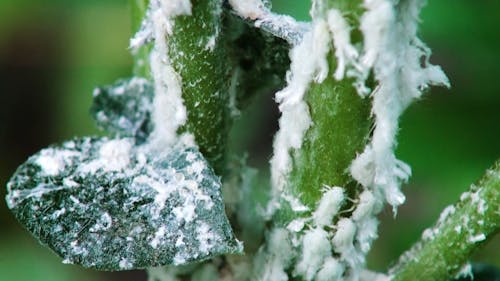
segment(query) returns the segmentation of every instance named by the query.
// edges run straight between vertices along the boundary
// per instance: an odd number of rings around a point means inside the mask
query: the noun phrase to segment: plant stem
[[[168,39],[170,57],[175,70],[182,78],[182,96],[188,112],[188,120],[186,126],[182,129],[193,133],[200,150],[211,164],[218,175],[225,175],[225,157],[229,127],[229,97],[228,93],[230,64],[226,55],[222,38],[222,0],[201,0],[192,2],[192,15],[176,17],[173,32]]]
[[[486,171],[482,179],[476,184],[471,185],[470,190],[462,195],[460,201],[453,206],[445,209],[434,227],[425,231],[422,236],[422,240],[401,256],[399,264],[391,270],[395,281],[415,280],[416,276],[421,280],[449,280],[457,274],[475,250],[494,236],[500,229],[500,160],[498,160],[493,167]]]
[[[371,127],[373,123],[370,117],[371,104],[369,99],[362,99],[352,85],[352,80],[346,78],[340,81],[334,80],[332,73],[337,64],[332,50],[328,55],[330,73],[326,79],[320,84],[312,82],[305,98],[309,108],[313,124],[306,134],[300,151],[295,151],[291,153],[293,161],[293,168],[289,177],[288,190],[312,210],[322,195],[321,190],[324,186],[338,186],[346,188],[348,193],[353,193],[356,184],[350,175],[348,169],[352,161],[358,153],[361,153],[369,139]],[[361,8],[361,1],[348,1],[331,1],[326,6],[330,8],[336,8],[349,16],[348,21],[355,24],[359,19]],[[281,221],[285,223],[297,215],[284,209],[279,215]]]
[[[192,15],[178,16],[174,19],[174,25],[172,33],[167,39],[170,60],[175,70],[182,78],[182,95],[188,114],[187,124],[181,128],[181,132],[187,131],[193,133],[200,150],[212,166],[218,175],[223,175],[225,167],[225,156],[226,146],[229,129],[229,121],[228,94],[230,65],[221,39],[222,31],[222,0],[200,0],[192,2]],[[134,75],[146,77],[150,77],[149,63],[147,63],[151,47],[145,46],[140,48],[138,52],[134,57]],[[140,24],[146,12],[148,0],[131,0],[132,14],[132,27],[135,32],[140,28]]]
[[[302,194],[302,202],[313,208],[321,195],[321,188],[325,185],[329,186],[352,187],[354,183],[347,169],[356,155],[362,151],[368,139],[372,123],[370,119],[370,101],[359,97],[352,85],[352,81],[345,79],[341,81],[336,81],[330,77],[320,84],[313,84],[308,93],[306,98],[314,125],[308,130],[301,150],[293,154],[294,166],[289,180],[294,184],[290,185],[293,194]],[[330,66],[334,65],[330,55]]]

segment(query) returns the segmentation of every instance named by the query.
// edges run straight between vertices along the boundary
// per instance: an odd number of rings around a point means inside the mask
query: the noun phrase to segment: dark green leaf
[[[152,103],[154,94],[154,87],[149,81],[143,78],[134,77],[129,80],[120,80],[112,86],[107,86],[95,89],[93,103],[91,109],[91,113],[95,120],[99,128],[118,135],[118,136],[135,137],[139,143],[144,142],[153,128],[151,120]]]
[[[40,242],[47,245],[67,262],[102,270],[120,270],[142,268],[171,264],[178,265],[210,258],[217,255],[242,251],[239,243],[234,237],[224,211],[220,180],[209,167],[197,148],[180,143],[164,152],[154,151],[146,145],[135,146],[133,138],[83,138],[66,142],[59,146],[50,147],[37,153],[20,166],[8,184],[7,202],[17,218]]]

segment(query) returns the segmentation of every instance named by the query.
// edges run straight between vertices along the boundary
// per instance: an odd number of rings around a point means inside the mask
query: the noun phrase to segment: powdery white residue
[[[105,231],[111,228],[112,224],[112,218],[109,214],[108,212],[103,212],[100,217],[97,221],[93,226],[89,228],[89,232],[94,232]]]
[[[130,163],[131,151],[134,144],[133,139],[127,138],[122,139],[114,139],[103,142],[99,150],[98,158],[87,163],[82,164],[78,167],[78,171],[83,174],[94,174],[97,170],[101,169],[105,172],[116,172],[123,171]]]
[[[193,196],[192,200],[193,200],[194,203],[198,203],[203,201],[205,204],[205,208],[209,210],[210,209],[212,208],[214,204],[212,198],[208,195],[203,192],[199,186],[197,181],[189,180],[185,180],[184,183],[184,189],[182,193],[185,196]],[[201,182],[201,180],[198,181]]]
[[[177,190],[178,186],[169,182],[165,182],[160,179],[156,179],[145,175],[136,176],[132,182],[132,185],[144,185],[152,187],[157,193],[154,200],[155,204],[159,207],[154,209],[153,218],[158,218],[162,209],[165,207],[166,200],[170,197],[171,194]]]
[[[346,70],[346,68],[351,65],[355,65],[359,55],[355,47],[351,44],[350,39],[350,27],[339,11],[335,9],[332,9],[327,12],[327,19],[330,30],[332,34],[335,51],[335,56],[337,60],[337,68],[334,74],[335,79],[339,80],[343,80]]]
[[[42,173],[53,176],[59,174],[65,168],[66,164],[64,163],[64,159],[57,157],[45,155],[41,154],[36,161],[36,162],[40,167],[42,169]]]
[[[282,114],[279,121],[280,128],[276,135],[274,142],[274,154],[271,160],[271,171],[273,188],[278,191],[282,191],[287,181],[287,177],[291,170],[291,160],[290,153],[301,148],[305,133],[312,124],[308,107],[303,98],[313,78],[317,83],[321,82],[326,78],[328,71],[328,64],[326,59],[326,55],[329,49],[329,44],[330,38],[327,25],[324,20],[318,20],[313,23],[313,29],[305,35],[300,44],[290,50],[291,67],[286,76],[287,86],[276,94],[276,100],[280,103],[279,108]]]
[[[181,265],[186,264],[186,259],[185,255],[181,252],[177,252],[174,257],[173,260],[173,265]]]
[[[70,243],[72,255],[75,256],[80,255],[84,257],[88,255],[88,249],[85,248],[79,245],[79,241],[77,240],[75,240]]]
[[[150,244],[153,248],[157,248],[158,246],[164,238],[167,232],[166,227],[167,226],[161,226],[155,233],[154,237],[153,238],[150,242]]]
[[[270,232],[266,249],[262,256],[262,268],[256,268],[262,271],[258,273],[258,281],[288,281],[288,275],[285,270],[287,269],[294,257],[294,251],[291,245],[290,237],[288,231],[282,228],[274,228]]]
[[[209,252],[215,245],[220,239],[216,233],[212,232],[209,225],[205,223],[201,223],[196,229],[197,237],[198,242],[199,240],[199,250],[204,253],[208,254]]]
[[[41,172],[46,175],[52,176],[56,176],[64,170],[67,165],[71,165],[71,157],[77,157],[81,155],[79,152],[70,150],[57,150],[50,148],[41,151],[38,157],[35,162],[41,168]]]
[[[331,257],[331,245],[328,237],[328,233],[324,230],[319,227],[314,229],[307,231],[304,235],[302,239],[302,251],[301,258],[299,262],[295,268],[295,273],[301,276],[308,281],[314,280],[316,274],[324,264],[326,258]]]
[[[333,224],[333,219],[340,209],[345,199],[343,188],[339,187],[332,187],[324,192],[315,211],[314,211],[312,216],[315,224],[318,226],[325,226]]]
[[[431,85],[442,85],[449,86],[449,82],[440,67],[431,65],[428,60],[430,53],[429,49],[424,45],[416,35],[418,20],[418,14],[423,4],[422,0],[413,0],[396,2],[389,0],[364,0],[366,11],[362,16],[360,28],[364,36],[364,53],[361,59],[362,72],[367,76],[371,68],[379,85],[372,93],[373,99],[372,111],[375,117],[375,128],[371,142],[360,156],[355,159],[351,167],[351,174],[359,183],[380,190],[383,198],[395,208],[406,200],[400,189],[400,184],[408,179],[410,172],[409,167],[394,157],[395,138],[398,128],[398,118],[410,103],[421,96],[421,91]],[[425,63],[421,64],[424,57]]]
[[[110,140],[102,145],[99,151],[100,161],[102,161],[104,165],[103,166],[104,171],[119,171],[123,169],[129,165],[130,159],[130,153],[133,146],[133,141],[130,139],[118,139],[114,140]]]
[[[126,258],[122,258],[119,263],[119,267],[122,269],[128,269],[132,268],[133,264],[127,259]]]
[[[181,221],[183,220],[187,223],[192,222],[196,217],[196,211],[195,213],[196,206],[192,198],[188,198],[188,200],[186,200],[182,206],[175,207],[172,211],[173,213],[176,217],[177,221]]]
[[[66,207],[65,209],[64,207],[60,209],[53,212],[52,217],[57,219],[58,218],[62,215],[66,213]]]

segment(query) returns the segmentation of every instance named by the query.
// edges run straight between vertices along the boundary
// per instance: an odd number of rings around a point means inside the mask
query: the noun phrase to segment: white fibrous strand
[[[312,123],[309,112],[309,108],[303,98],[309,86],[312,81],[321,82],[325,79],[328,73],[328,64],[326,58],[330,44],[330,36],[327,25],[325,20],[315,20],[311,31],[305,34],[303,40],[295,47],[290,50],[291,67],[286,76],[287,86],[282,90],[276,93],[276,100],[279,104],[279,108],[281,112],[279,123],[280,128],[275,137],[274,144],[274,154],[271,160],[271,174],[273,187],[275,191],[275,195],[283,195],[282,192],[287,181],[287,177],[292,168],[290,152],[301,149],[304,136]]]
[[[155,126],[154,130],[151,135],[151,144],[155,147],[167,147],[175,142],[177,138],[177,129],[186,123],[187,117],[187,111],[184,105],[182,97],[182,80],[179,74],[173,68],[170,61],[167,40],[171,34],[173,29],[175,17],[181,15],[191,15],[191,2],[188,0],[177,0],[173,1],[159,0],[154,0],[150,2],[148,11],[140,29],[130,41],[131,49],[136,50],[144,44],[150,41],[154,41],[154,45],[150,55],[150,60],[151,70],[155,88],[155,93],[152,116]]]
[[[229,3],[236,14],[242,18],[247,20],[254,21],[254,25],[259,28],[287,41],[290,45],[296,45],[301,42],[303,35],[307,32],[310,27],[308,23],[300,22],[289,16],[285,15],[279,15],[271,12],[261,0],[229,0]]]
[[[411,173],[410,166],[395,158],[394,151],[396,144],[395,138],[398,128],[398,119],[411,102],[421,96],[423,90],[430,85],[442,85],[449,86],[448,80],[440,67],[429,63],[430,50],[420,41],[417,35],[418,14],[424,1],[420,0],[393,1],[389,0],[365,0],[364,5],[367,11],[362,15],[360,28],[364,37],[364,53],[360,59],[361,71],[365,77],[372,70],[378,85],[371,94],[373,101],[372,112],[375,118],[375,128],[372,139],[363,152],[353,162],[350,169],[353,177],[366,188],[372,188],[376,196],[392,205],[394,210],[405,201],[405,197],[400,190],[400,185],[408,179]]]
[[[335,56],[337,60],[337,68],[334,74],[334,78],[337,80],[342,80],[345,74],[348,67],[352,67],[357,65],[357,61],[359,54],[355,47],[351,44],[350,37],[350,27],[346,21],[343,17],[340,11],[336,9],[330,9],[327,13],[327,19],[329,28],[332,34],[334,47],[335,47]]]

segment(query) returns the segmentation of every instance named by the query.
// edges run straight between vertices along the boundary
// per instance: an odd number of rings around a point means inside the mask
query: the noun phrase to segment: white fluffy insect
[[[334,247],[335,251],[340,253],[345,252],[345,250],[353,246],[354,237],[356,233],[356,226],[352,220],[348,218],[343,218],[338,221],[336,226],[337,230],[332,240]]]
[[[314,211],[313,216],[314,223],[318,226],[324,226],[329,225],[333,222],[333,217],[337,214],[345,199],[343,188],[339,187],[326,187],[326,192],[324,192],[319,202],[317,209]]]
[[[381,205],[377,201],[377,199],[370,190],[365,190],[360,194],[359,201],[359,202],[356,208],[352,214],[352,217],[353,221],[358,222],[362,220],[371,216],[371,215],[376,213],[380,207],[379,205]]]
[[[340,259],[349,269],[347,273],[348,276],[346,280],[359,280],[359,271],[363,266],[365,260],[364,258],[364,254],[354,246],[354,242],[355,236],[357,232],[357,225],[349,218],[343,218],[338,221],[337,227],[336,225],[337,230],[332,240],[334,247],[335,252],[340,253]]]
[[[332,257],[328,257],[323,264],[321,269],[319,271],[316,276],[316,281],[325,281],[340,280],[342,276],[345,269],[343,265],[336,259]]]
[[[331,257],[331,246],[330,242],[328,238],[328,233],[321,228],[317,228],[307,231],[303,237],[301,261],[297,265],[295,269],[296,273],[301,276],[307,281],[314,280],[315,275],[322,266],[326,258]]]
[[[366,254],[370,250],[372,243],[378,236],[377,232],[379,220],[375,217],[371,217],[358,222],[358,231],[356,235],[356,239],[358,247],[361,251]]]
[[[262,258],[263,266],[259,273],[256,274],[259,275],[257,280],[262,281],[288,281],[288,276],[285,270],[288,266],[294,256],[291,245],[289,232],[285,229],[280,228],[276,228],[271,231],[268,241],[268,247]]]

